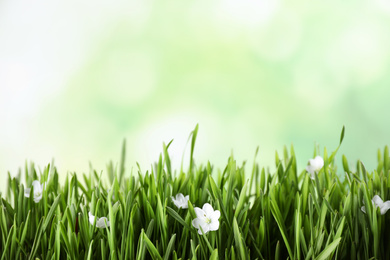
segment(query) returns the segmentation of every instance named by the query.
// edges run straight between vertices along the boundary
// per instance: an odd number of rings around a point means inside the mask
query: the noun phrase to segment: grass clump
[[[356,162],[356,171],[351,171],[346,157],[342,155],[343,173],[338,174],[334,161],[337,149],[329,157],[325,148],[323,154],[323,167],[312,175],[305,170],[298,170],[293,147],[284,149],[283,156],[275,155],[276,171],[271,173],[254,162],[250,174],[246,173],[244,165],[239,166],[231,156],[224,170],[215,172],[210,163],[198,166],[194,163],[193,154],[198,127],[191,132],[191,147],[190,166],[187,171],[172,172],[168,151],[170,143],[164,146],[158,161],[150,171],[142,172],[139,166],[137,173],[125,171],[125,143],[123,147],[119,168],[110,163],[107,168],[108,183],[94,170],[82,175],[82,181],[77,174],[66,177],[65,183],[59,183],[57,169],[51,163],[38,173],[33,164],[25,167],[25,186],[22,182],[20,174],[15,178],[8,177],[8,187],[4,197],[0,193],[0,259],[219,259],[390,259],[389,244],[389,215],[384,213],[386,202],[380,205],[371,202],[375,194],[384,200],[390,196],[390,160],[388,148],[378,152],[378,168],[369,173],[361,162]],[[189,196],[189,201],[177,205],[172,198],[180,193]],[[213,212],[201,211],[207,203],[212,207]],[[28,191],[36,179],[42,184]],[[199,229],[195,228],[193,222],[198,217]],[[203,233],[206,224],[210,231]],[[340,145],[344,136],[343,128]]]

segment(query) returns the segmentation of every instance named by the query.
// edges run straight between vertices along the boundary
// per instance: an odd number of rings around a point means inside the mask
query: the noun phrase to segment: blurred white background
[[[259,161],[261,165],[273,167],[274,152],[293,142],[301,171],[312,156],[316,143],[331,150],[336,149],[342,125],[346,125],[346,136],[337,160],[344,153],[351,162],[361,159],[370,170],[375,167],[377,149],[389,144],[390,121],[386,119],[389,109],[390,57],[389,48],[390,6],[387,1],[358,1],[353,3],[334,1],[312,3],[280,1],[275,0],[265,1],[199,1],[188,3],[177,1],[117,1],[113,2],[93,1],[66,1],[60,2],[43,1],[0,1],[0,175],[5,177],[8,170],[14,176],[27,159],[44,168],[53,158],[62,176],[69,172],[88,172],[89,160],[100,173],[110,159],[118,162],[122,140],[127,139],[127,170],[139,162],[145,171],[157,160],[163,144],[175,139],[170,148],[174,167],[178,169],[187,139],[194,126],[199,122],[199,135],[195,150],[196,162],[205,164],[209,160],[218,168],[223,168],[232,150],[240,165],[245,159],[251,164],[256,147],[260,146]]]

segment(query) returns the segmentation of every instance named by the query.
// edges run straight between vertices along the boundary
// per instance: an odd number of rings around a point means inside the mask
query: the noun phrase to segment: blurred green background
[[[58,2],[43,0],[39,1],[0,1],[0,175],[4,178],[9,170],[14,176],[27,159],[42,167],[54,158],[61,175],[70,172],[88,172],[90,160],[99,173],[110,159],[118,162],[122,140],[127,139],[127,169],[131,168],[137,161],[145,171],[157,160],[163,144],[175,139],[170,148],[174,167],[179,168],[187,137],[198,122],[199,133],[195,151],[196,163],[207,163],[208,159],[217,168],[223,167],[232,151],[240,164],[245,160],[252,164],[255,148],[260,145],[258,160],[261,165],[274,168],[274,150],[282,152],[283,146],[293,142],[301,171],[312,156],[315,144],[333,151],[337,146],[342,125],[346,125],[346,136],[338,155],[339,173],[343,174],[340,159],[344,153],[351,163],[360,158],[371,171],[375,166],[377,149],[389,143],[390,51],[390,5],[388,1],[280,1],[272,0],[126,1],[66,1]],[[189,155],[187,146],[186,161]]]

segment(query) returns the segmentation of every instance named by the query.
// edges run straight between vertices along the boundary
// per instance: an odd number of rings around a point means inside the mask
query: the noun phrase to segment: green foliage
[[[20,175],[14,178],[9,177],[6,196],[0,195],[0,245],[1,259],[239,259],[390,259],[390,253],[387,249],[389,245],[390,217],[382,214],[370,201],[375,194],[386,200],[390,195],[390,161],[388,148],[378,154],[378,168],[369,173],[362,163],[358,161],[355,172],[343,154],[342,159],[344,173],[338,173],[334,164],[335,152],[329,157],[324,149],[324,166],[312,180],[309,173],[297,169],[294,150],[285,148],[281,157],[276,153],[276,172],[272,173],[254,162],[249,177],[245,172],[245,165],[239,166],[231,156],[225,170],[214,173],[210,162],[205,166],[196,165],[193,154],[198,127],[191,134],[191,157],[188,171],[172,172],[168,150],[170,143],[163,145],[163,153],[151,171],[141,172],[140,167],[136,176],[125,170],[125,143],[122,150],[119,169],[114,169],[112,162],[107,167],[110,185],[103,181],[94,170],[80,180],[76,174],[67,177],[65,183],[59,183],[58,172],[52,163],[37,173],[33,164],[25,166],[26,186],[21,183]],[[219,229],[202,235],[191,224],[196,215],[193,207],[201,207],[206,203],[210,203],[214,209],[220,211]],[[28,199],[23,193],[37,178],[42,183],[47,181],[40,202],[34,203],[32,190]],[[178,193],[191,196],[187,209],[178,209],[170,198]],[[89,212],[98,217],[107,217],[111,225],[100,229],[89,222]],[[344,135],[343,128],[340,140],[340,145]],[[366,215],[360,208],[365,205]]]

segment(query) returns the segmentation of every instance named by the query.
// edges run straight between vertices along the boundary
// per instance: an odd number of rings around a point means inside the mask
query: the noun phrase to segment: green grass
[[[351,171],[346,157],[342,156],[342,169],[338,169],[334,163],[337,150],[328,156],[326,149],[321,153],[325,165],[312,180],[306,170],[297,168],[294,150],[285,148],[282,156],[275,155],[276,172],[270,172],[254,162],[249,173],[245,172],[245,165],[239,166],[232,156],[223,170],[215,170],[209,162],[203,165],[196,164],[193,155],[198,127],[191,134],[191,147],[190,166],[187,171],[172,171],[168,152],[170,143],[163,146],[163,152],[150,171],[125,171],[125,142],[118,168],[111,162],[107,167],[108,181],[103,181],[102,175],[93,170],[88,174],[67,176],[65,183],[60,183],[56,168],[51,164],[38,173],[33,164],[25,166],[24,181],[20,175],[15,178],[8,177],[8,186],[5,195],[1,194],[0,227],[0,259],[249,259],[389,259],[390,233],[390,213],[381,215],[379,209],[372,206],[371,199],[377,194],[384,200],[390,196],[390,160],[388,148],[378,152],[378,168],[370,172],[366,170],[362,162],[356,162],[356,171]],[[214,209],[220,211],[219,229],[202,235],[192,225],[192,220],[197,217],[194,208],[201,207],[206,203],[210,203]],[[24,189],[30,186],[35,179],[47,184],[39,203],[34,203],[32,190],[29,198],[24,196]],[[89,223],[88,214],[90,210],[94,216],[109,218],[110,227],[98,228]],[[170,198],[178,193],[189,195],[188,209],[178,209]],[[365,204],[367,215],[360,210]],[[344,127],[340,139],[340,145],[344,135]],[[317,148],[313,157],[319,153]]]

